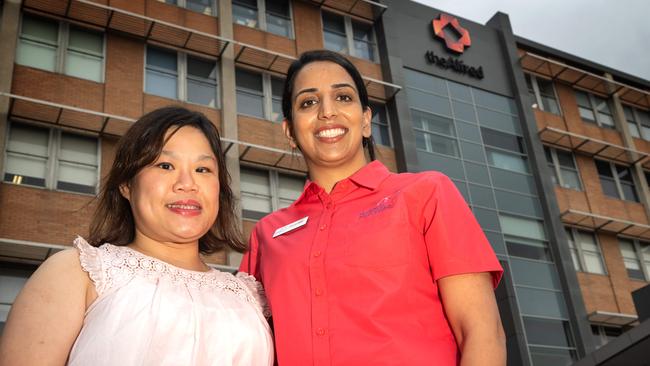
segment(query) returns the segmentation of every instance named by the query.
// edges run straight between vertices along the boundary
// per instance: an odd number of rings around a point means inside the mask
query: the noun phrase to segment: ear
[[[121,195],[126,199],[130,201],[130,189],[126,183],[122,184],[121,184],[119,188]]]
[[[367,138],[371,136],[372,130],[371,126],[372,114],[371,107],[367,106],[363,113],[362,130],[362,135]]]
[[[291,148],[295,149],[297,148],[297,144],[294,137],[292,134],[291,128],[287,119],[283,119],[282,124],[282,128]]]

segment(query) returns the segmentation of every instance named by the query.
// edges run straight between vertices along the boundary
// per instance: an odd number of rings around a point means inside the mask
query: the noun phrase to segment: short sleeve
[[[236,277],[244,283],[259,306],[261,313],[267,318],[271,317],[271,313],[265,293],[264,289],[261,283],[256,280],[255,277],[243,272],[238,272]]]
[[[82,269],[87,272],[95,287],[98,294],[101,294],[105,289],[107,283],[103,268],[100,248],[91,246],[86,240],[81,237],[77,237],[73,242],[74,246],[79,252],[80,262]]]
[[[419,188],[429,193],[422,192],[422,197],[429,197],[423,209],[424,223],[424,233],[431,269],[435,280],[449,276],[469,273],[490,272],[493,280],[493,285],[495,289],[501,278],[503,270],[492,248],[477,221],[460,193],[452,181],[444,175],[439,173],[427,173],[426,184],[422,184]]]
[[[245,252],[243,257],[238,271],[247,273],[253,276],[259,280],[261,280],[259,275],[258,264],[258,249],[259,245],[256,232],[257,226],[252,230],[249,240],[249,251]]]

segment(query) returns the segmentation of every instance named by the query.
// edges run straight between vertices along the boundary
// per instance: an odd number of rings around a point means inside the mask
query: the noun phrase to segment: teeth
[[[167,207],[172,208],[190,210],[197,210],[201,208],[199,206],[189,205],[170,204],[168,204]]]
[[[329,138],[333,138],[341,135],[345,133],[345,130],[341,128],[335,128],[333,129],[328,129],[320,131],[316,136],[318,137]]]

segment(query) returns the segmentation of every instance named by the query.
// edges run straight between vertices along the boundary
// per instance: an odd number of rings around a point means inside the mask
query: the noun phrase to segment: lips
[[[315,133],[314,132],[315,137],[321,141],[330,143],[335,142],[341,139],[348,131],[348,129],[342,126],[338,125],[330,125],[326,126],[317,129]]]
[[[201,214],[202,208],[201,204],[197,201],[193,200],[180,200],[165,205],[167,208],[174,213],[184,216],[196,216]]]

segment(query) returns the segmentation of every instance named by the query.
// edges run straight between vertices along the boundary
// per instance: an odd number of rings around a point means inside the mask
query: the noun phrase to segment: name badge
[[[277,229],[273,234],[273,238],[274,238],[288,232],[305,225],[306,224],[308,220],[308,216],[305,216],[305,217],[294,222]]]

